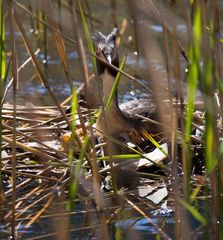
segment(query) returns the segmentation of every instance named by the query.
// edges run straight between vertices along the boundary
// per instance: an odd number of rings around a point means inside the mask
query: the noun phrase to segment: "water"
[[[118,233],[125,239],[154,239],[160,236],[159,228],[173,240],[175,235],[175,225],[173,193],[168,185],[163,180],[141,179],[139,184],[130,190],[126,190],[120,194],[133,203],[136,207],[135,209],[127,202],[123,205],[124,198],[120,197],[119,201],[113,199],[105,193],[105,214],[109,221],[108,228],[111,239],[115,239]],[[49,197],[25,211],[25,214],[20,216],[16,221],[16,226],[17,239],[60,239],[59,235],[64,237],[67,232],[67,228],[69,225],[69,233],[72,239],[102,239],[102,233],[100,217],[100,213],[96,210],[94,202],[88,198],[80,197],[81,202],[75,202],[70,215],[66,210],[69,203],[67,200],[67,188],[60,191],[55,188],[46,190],[39,194],[34,193],[32,198],[27,201],[23,201],[23,196],[39,185],[38,181],[34,181],[27,187],[17,192],[17,199],[21,199],[22,203],[16,212],[23,211],[23,207],[33,203],[50,192],[54,191],[54,197],[47,210],[27,229],[26,224],[32,219],[31,215],[36,214],[43,208]],[[210,229],[203,227],[192,215],[188,214],[192,239],[203,239],[206,234],[210,234]],[[207,214],[206,205],[211,203],[207,200],[197,201],[199,212],[204,216]],[[5,224],[0,224],[1,232],[0,239],[10,239],[10,228],[5,226]],[[147,215],[143,217],[137,210],[137,207]],[[180,226],[184,227],[185,223],[183,218]],[[85,186],[86,182],[81,184]],[[5,210],[7,212],[11,209]]]
[[[61,61],[56,50],[55,41],[50,30],[47,30],[47,42],[46,46],[47,50],[47,55],[44,54],[43,30],[42,29],[35,34],[33,29],[32,22],[28,16],[22,12],[18,11],[22,17],[22,23],[24,24],[28,38],[32,46],[34,51],[38,48],[40,48],[40,53],[38,54],[38,58],[50,87],[61,102],[62,101],[71,95],[70,88],[65,76]],[[17,93],[18,104],[19,103],[23,105],[29,103],[36,105],[50,104],[54,104],[46,89],[35,74],[35,69],[31,62],[19,73],[19,87]],[[125,70],[132,75],[137,77],[148,84],[149,80],[145,75],[145,63],[143,57],[134,55],[137,51],[134,45],[134,36],[131,30],[133,26],[130,22],[130,26],[127,27],[124,39],[132,39],[132,41],[123,40],[120,49],[120,60],[124,54],[128,54]],[[74,86],[78,87],[83,81],[82,73],[80,69],[79,60],[76,46],[73,44],[65,40],[66,51],[70,74]],[[70,14],[67,8],[62,8],[60,13],[55,4],[55,15],[57,19],[61,14],[63,17],[60,23],[62,32],[74,39],[74,35],[70,18]],[[93,1],[89,1],[90,8],[94,16],[99,20],[103,19],[105,10],[110,19],[111,9],[109,3],[101,1],[97,2],[97,4]],[[136,90],[138,89],[142,93],[146,91],[125,77],[123,77],[120,83],[119,91],[120,93],[120,98],[123,102],[122,96],[128,96],[130,91],[134,88]],[[29,57],[23,43],[20,32],[18,30],[15,35],[18,52],[18,59],[19,65],[23,64],[25,60]],[[99,30],[106,34],[110,32],[113,26],[109,20],[107,23],[103,22],[103,24],[95,24],[94,32]],[[117,8],[117,12],[116,14],[121,21],[122,17],[125,17],[127,12],[127,6],[122,2],[120,2]],[[161,28],[157,24],[151,27],[155,33],[161,37],[162,35]],[[154,62],[154,67],[165,72],[165,66],[159,65],[159,62]],[[12,103],[12,89],[11,87],[7,98],[7,102]],[[92,72],[92,67],[89,56],[87,55],[88,58],[89,72]],[[6,30],[6,37],[7,41],[10,41],[10,32]],[[42,63],[47,60],[47,65]]]

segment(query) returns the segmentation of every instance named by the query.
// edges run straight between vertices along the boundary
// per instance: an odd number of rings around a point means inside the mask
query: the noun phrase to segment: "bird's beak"
[[[109,55],[107,56],[106,57],[107,61],[111,64],[112,60],[111,56]]]

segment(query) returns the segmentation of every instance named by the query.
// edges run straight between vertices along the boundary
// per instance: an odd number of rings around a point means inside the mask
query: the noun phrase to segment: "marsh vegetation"
[[[0,0],[0,85],[1,117],[0,202],[0,239],[190,239],[220,239],[223,234],[223,147],[222,139],[223,122],[223,81],[222,60],[223,48],[222,21],[223,5],[220,0],[173,1],[131,0],[127,1],[61,0]]]

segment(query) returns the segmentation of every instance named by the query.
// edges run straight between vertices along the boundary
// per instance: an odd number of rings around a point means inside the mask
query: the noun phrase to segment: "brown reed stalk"
[[[4,90],[4,92],[2,96],[1,103],[2,107],[3,105],[5,100],[10,87],[11,86],[13,82],[13,78],[12,78],[7,85]],[[30,57],[19,67],[18,68],[18,74],[22,68],[23,69],[31,60],[31,57]],[[40,50],[38,48],[35,53],[36,56],[38,54]]]
[[[17,56],[15,40],[14,35],[14,14],[15,14],[13,6],[11,1],[9,1],[8,6],[10,23],[11,41],[12,61],[12,66],[13,84],[13,138],[11,142],[12,144],[12,202],[11,207],[12,211],[11,224],[11,233],[12,239],[16,239],[16,233],[15,216],[15,212],[16,192],[16,133],[15,133],[17,121],[16,120],[16,95],[18,80],[18,73],[17,68],[18,70],[17,61]]]
[[[48,154],[31,147],[27,146],[27,145],[22,143],[15,140],[14,142],[13,139],[11,139],[5,136],[2,136],[3,141],[7,142],[8,143],[13,147],[13,144],[19,148],[20,148],[26,151],[30,152],[35,155],[41,158],[42,159],[46,160],[50,160],[56,162],[58,161],[58,159]],[[16,134],[16,130],[15,129],[14,134]],[[15,154],[14,152],[13,154]]]
[[[16,134],[20,135],[31,141],[38,143],[40,146],[45,147],[45,148],[50,150],[56,153],[60,156],[62,156],[66,158],[68,158],[68,155],[65,153],[58,150],[54,148],[49,146],[40,140],[37,139],[37,138],[27,135],[23,133],[18,130],[15,130]],[[12,128],[5,124],[3,124],[4,128],[9,129],[10,131],[14,130]],[[61,161],[57,158],[53,159],[56,161]]]

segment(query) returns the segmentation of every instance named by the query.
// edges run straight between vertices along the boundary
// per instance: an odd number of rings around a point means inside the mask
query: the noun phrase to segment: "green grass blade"
[[[215,167],[218,161],[218,159],[216,156],[216,154],[214,146],[216,140],[215,139],[215,130],[213,126],[214,121],[214,117],[213,114],[208,111],[207,110],[206,117],[206,121],[205,143],[206,147],[205,151],[206,165],[208,171],[211,172]]]
[[[202,33],[201,32],[201,11],[199,6],[197,6],[195,13],[194,23],[193,30],[193,41],[189,51],[189,57],[190,61],[188,77],[188,98],[186,112],[186,118],[185,137],[186,143],[190,144],[190,139],[191,133],[194,108],[195,99],[197,87],[197,81],[199,77],[200,54],[201,42]]]
[[[2,5],[2,0],[0,0],[0,213],[2,212],[1,205],[2,207],[3,200],[2,195],[3,197],[2,184],[2,128],[2,108],[3,104],[2,102],[4,91],[5,86],[6,66],[5,47],[5,36],[4,21]],[[1,219],[0,221],[0,225],[2,223]]]
[[[73,207],[73,200],[76,198],[78,185],[78,179],[79,173],[81,169],[82,164],[87,148],[89,141],[89,137],[86,137],[83,145],[82,146],[81,152],[74,168],[74,165],[71,165],[70,174],[71,179],[70,180],[70,195],[69,210],[71,211]],[[76,118],[78,103],[78,97],[76,92],[74,88],[73,90],[72,97],[71,116],[71,129],[72,131],[71,138],[70,142],[72,143],[76,136]],[[71,143],[69,150],[69,155],[68,155],[70,165],[72,162],[74,149],[73,151],[73,148]]]
[[[190,201],[191,201],[195,200],[199,193],[202,187],[202,184],[199,184],[193,191],[190,196]]]
[[[86,38],[88,46],[88,51],[89,49],[90,54],[93,54],[95,53],[94,47],[91,35],[89,29],[86,18],[84,14],[82,6],[80,1],[78,0],[78,5],[80,12],[81,17],[83,26],[84,28]],[[96,61],[95,57],[94,57],[91,55],[91,60],[94,68],[96,71]]]
[[[105,111],[105,113],[108,113],[109,110],[113,100],[114,96],[117,91],[118,85],[120,80],[121,74],[119,71],[117,75],[111,91],[110,95],[106,104]],[[125,65],[126,59],[127,58],[126,55],[125,55],[122,61],[120,66],[120,70],[124,70],[123,69]]]
[[[194,218],[198,220],[201,224],[206,225],[207,225],[207,221],[198,211],[198,210],[191,205],[189,204],[185,201],[181,199],[178,199],[178,200],[180,203],[181,204],[191,213]]]
[[[79,158],[75,167],[75,169],[73,168],[71,168],[71,177],[70,192],[70,201],[69,210],[71,211],[73,207],[73,202],[75,199],[77,195],[78,185],[78,181],[81,168],[83,162],[87,149],[90,140],[91,139],[87,136],[82,146],[81,152]]]
[[[113,160],[114,159],[125,160],[133,159],[131,160],[142,158],[142,156],[138,154],[122,154],[118,155],[112,155]],[[97,159],[98,161],[102,160],[104,161],[108,160],[107,161],[109,160],[109,156],[106,156],[102,157],[98,157]]]
[[[72,132],[74,132],[76,129],[76,117],[77,111],[78,101],[78,97],[75,89],[73,89],[72,100],[71,114],[72,120],[72,125],[71,123],[72,128]]]
[[[190,185],[191,171],[191,136],[193,116],[195,107],[195,100],[197,88],[197,82],[199,78],[200,69],[201,53],[201,39],[202,35],[201,28],[201,12],[200,5],[193,2],[194,15],[193,24],[192,39],[191,44],[189,50],[189,70],[187,80],[187,96],[188,96],[186,108],[186,112],[185,135],[185,139],[181,139],[185,142],[183,144],[186,157],[184,160],[183,165],[184,177],[184,192],[187,198],[189,198]]]
[[[214,170],[219,159],[216,152],[217,152],[217,146],[218,140],[217,142],[216,120],[216,113],[214,107],[215,107],[214,100],[214,91],[215,91],[213,82],[215,78],[214,78],[213,74],[214,70],[214,66],[211,57],[211,53],[214,49],[214,28],[213,19],[210,24],[209,46],[210,48],[207,57],[205,67],[205,86],[206,108],[205,129],[205,143],[206,147],[205,151],[206,165],[208,171],[211,172]]]
[[[77,111],[78,97],[76,92],[75,89],[73,89],[71,105],[71,130],[72,132],[70,142],[72,143],[75,138],[76,136],[76,117]],[[71,163],[73,158],[73,150],[72,145],[71,143],[71,148],[70,146],[68,155],[69,159],[69,163]]]
[[[144,131],[144,136],[146,136],[148,140],[150,140],[151,143],[156,147],[165,155],[168,157],[169,157],[167,153],[161,146],[148,132]]]

